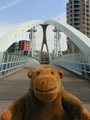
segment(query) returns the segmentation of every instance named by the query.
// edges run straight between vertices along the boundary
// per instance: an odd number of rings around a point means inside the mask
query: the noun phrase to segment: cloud
[[[4,10],[5,9],[18,3],[23,0],[17,0],[13,2],[8,4],[1,7],[0,6],[0,11]]]

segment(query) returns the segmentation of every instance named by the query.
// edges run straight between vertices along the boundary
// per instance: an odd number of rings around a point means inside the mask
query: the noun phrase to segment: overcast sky
[[[43,21],[52,19],[54,20],[58,20],[58,18],[63,21],[65,22],[66,20],[66,3],[69,1],[67,0],[0,0],[0,36],[4,35],[6,33],[11,30],[18,25],[22,24],[22,23],[27,21],[31,19],[34,20],[36,19],[45,20]],[[48,34],[47,38],[50,43],[53,38],[52,27],[49,27],[48,29],[48,33],[46,34]],[[38,28],[38,31],[36,36],[38,36],[36,40],[37,42],[35,43],[37,43],[36,47],[38,50],[38,47],[37,47],[39,43],[37,40],[38,39],[42,39],[40,35],[41,35],[41,29],[40,27],[36,27]]]

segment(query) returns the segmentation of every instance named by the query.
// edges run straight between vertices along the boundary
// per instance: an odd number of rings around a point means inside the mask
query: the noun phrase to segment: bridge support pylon
[[[35,33],[37,30],[36,31],[34,26],[33,28],[32,28],[26,32],[29,32],[30,45],[29,46],[28,56],[33,57],[34,57],[35,47]]]
[[[41,50],[39,58],[40,63],[42,60],[42,56],[44,55],[43,50],[44,44],[46,47],[47,52],[46,50],[46,52],[48,60],[46,61],[50,62],[50,56],[48,47],[47,43],[46,34],[46,30],[48,25],[41,25],[43,30],[43,39],[42,43]]]
[[[55,32],[54,39],[54,58],[58,57],[58,56],[62,55],[62,53],[60,43],[61,36],[60,32],[62,32],[55,27],[56,28],[52,31]]]

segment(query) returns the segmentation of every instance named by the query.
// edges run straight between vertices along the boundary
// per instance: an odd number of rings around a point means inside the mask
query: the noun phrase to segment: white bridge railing
[[[0,55],[1,59],[0,57],[0,78],[7,75],[12,73],[25,67],[26,66],[33,64],[39,64],[39,63],[36,59],[21,55],[16,55],[18,54],[14,55],[16,54],[12,55],[14,54],[4,54],[0,53],[1,57]]]
[[[84,53],[80,52],[82,53],[76,53],[72,54],[64,55],[51,61],[50,65],[51,64],[53,64],[61,66],[65,68],[78,74],[90,80],[90,53],[86,52]]]

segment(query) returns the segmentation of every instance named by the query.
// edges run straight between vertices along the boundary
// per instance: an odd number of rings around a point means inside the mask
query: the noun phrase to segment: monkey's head
[[[56,71],[53,67],[49,66],[45,66],[41,67],[34,71],[29,71],[28,74],[29,78],[31,78],[30,88],[34,93],[35,95],[40,101],[45,102],[51,102],[55,100],[57,96],[59,91],[62,87],[61,81],[60,78],[62,78],[64,75],[65,74],[61,71]]]

